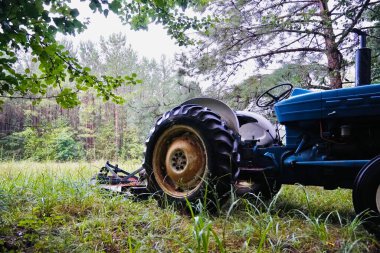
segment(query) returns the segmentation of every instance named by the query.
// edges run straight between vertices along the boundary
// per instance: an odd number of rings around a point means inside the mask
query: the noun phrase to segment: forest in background
[[[0,152],[2,160],[21,159],[66,161],[84,159],[90,160],[101,159],[123,160],[140,158],[143,152],[144,140],[157,117],[177,104],[189,98],[202,95],[198,84],[191,82],[185,83],[182,77],[178,75],[173,62],[163,56],[159,62],[141,57],[128,45],[126,36],[122,34],[114,34],[107,38],[102,38],[98,44],[89,41],[81,43],[76,49],[70,41],[62,41],[72,54],[77,56],[85,66],[90,67],[96,76],[107,75],[115,76],[120,75],[136,75],[143,82],[134,86],[126,86],[118,88],[116,93],[125,99],[125,104],[118,104],[104,101],[93,92],[88,91],[79,95],[81,104],[72,109],[65,109],[58,105],[54,99],[43,99],[37,103],[33,100],[23,99],[5,99],[0,117]],[[20,72],[27,68],[33,71],[38,71],[38,65],[32,61],[30,55],[24,53],[20,53],[17,67]]]
[[[253,76],[234,85],[228,86],[211,85],[203,88],[197,81],[188,81],[186,76],[181,73],[180,59],[174,60],[162,56],[160,61],[140,57],[136,51],[130,46],[126,35],[119,33],[101,39],[99,43],[89,41],[80,43],[77,48],[72,41],[66,40],[62,42],[72,55],[78,57],[82,64],[92,69],[93,74],[98,76],[106,74],[111,76],[126,75],[135,75],[143,81],[137,85],[120,87],[115,93],[125,99],[125,103],[121,104],[105,101],[90,90],[79,95],[80,105],[73,108],[65,109],[58,105],[54,99],[42,99],[38,101],[31,99],[5,99],[0,116],[0,160],[25,160],[44,161],[48,160],[61,161],[109,159],[113,161],[139,159],[143,158],[144,143],[155,120],[165,112],[190,98],[204,96],[220,99],[236,110],[259,110],[254,105],[255,98],[266,89],[278,83],[289,82],[301,87],[307,88],[311,81],[322,75],[323,70],[315,66],[305,66],[294,64],[286,65],[270,74],[265,75]],[[38,71],[38,67],[29,54],[20,52],[17,67],[18,71]],[[49,93],[54,94],[54,87]]]

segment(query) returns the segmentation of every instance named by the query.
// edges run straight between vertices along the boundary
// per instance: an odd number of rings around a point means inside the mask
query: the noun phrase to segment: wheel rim
[[[376,192],[376,204],[378,213],[380,213],[380,185],[379,185]]]
[[[207,172],[207,157],[205,145],[198,132],[189,126],[179,125],[175,125],[168,129],[161,135],[156,144],[153,153],[152,166],[153,164],[153,172],[157,183],[164,192],[172,197],[181,198],[186,197],[200,188],[203,183],[203,179]]]

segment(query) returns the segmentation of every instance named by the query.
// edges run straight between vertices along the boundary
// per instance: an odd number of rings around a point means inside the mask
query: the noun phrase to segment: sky
[[[110,11],[107,19],[104,15],[97,12],[95,13],[90,9],[87,2],[82,2],[79,0],[72,0],[69,5],[73,8],[77,8],[80,14],[79,19],[83,21],[87,18],[89,18],[90,23],[85,31],[75,36],[68,36],[66,37],[78,45],[80,41],[85,41],[90,40],[94,42],[100,41],[101,36],[107,37],[113,33],[117,33],[121,32],[126,34],[128,44],[136,51],[140,57],[145,57],[159,61],[162,55],[166,55],[168,59],[173,59],[175,54],[182,51],[186,51],[184,47],[180,47],[175,44],[175,40],[171,39],[162,25],[150,24],[147,31],[146,30],[134,31],[130,30],[128,25],[123,25],[117,16]],[[229,79],[229,84],[238,83],[245,79],[252,74],[253,64],[249,63],[237,72]],[[204,76],[192,77],[192,80],[199,82],[201,87],[206,88],[211,85],[211,80],[206,80]],[[260,72],[265,73],[272,72],[267,70],[260,70]]]
[[[90,40],[96,42],[100,40],[100,36],[107,37],[113,33],[117,33],[121,32],[126,34],[128,43],[131,44],[132,48],[137,51],[140,57],[154,58],[154,59],[159,60],[162,55],[172,57],[181,50],[179,46],[175,44],[175,41],[168,36],[166,30],[160,25],[151,24],[148,29],[148,31],[143,30],[139,31],[131,31],[127,25],[123,25],[117,16],[110,12],[106,19],[103,14],[93,13],[88,6],[88,2],[81,2],[78,0],[73,0],[70,6],[78,9],[80,13],[80,18],[84,20],[87,16],[90,20],[90,23],[85,31],[75,36],[66,36],[75,43]]]

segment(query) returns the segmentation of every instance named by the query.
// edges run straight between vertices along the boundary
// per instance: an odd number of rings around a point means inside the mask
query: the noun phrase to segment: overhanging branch
[[[367,7],[370,1],[371,0],[366,0],[362,6],[358,13],[353,20],[353,21],[346,31],[344,32],[337,43],[338,45],[342,43],[343,41],[352,30],[355,26],[362,15],[364,11]]]
[[[282,50],[270,51],[266,53],[251,56],[238,61],[235,61],[230,63],[226,63],[226,65],[230,66],[233,65],[240,64],[249,60],[260,58],[262,57],[274,55],[287,53],[298,52],[324,52],[325,50],[317,48],[295,48],[293,49],[286,49]]]

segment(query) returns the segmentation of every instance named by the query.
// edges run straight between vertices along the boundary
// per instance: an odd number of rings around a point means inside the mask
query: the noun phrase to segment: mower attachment
[[[134,196],[139,197],[148,196],[148,191],[146,185],[146,176],[144,168],[142,167],[130,173],[118,167],[118,165],[113,165],[107,161],[104,167],[101,168],[99,173],[91,180],[91,184],[96,185],[103,189],[114,192],[125,194],[127,196]]]

